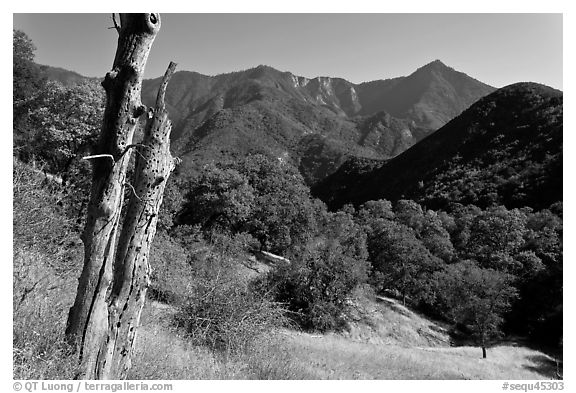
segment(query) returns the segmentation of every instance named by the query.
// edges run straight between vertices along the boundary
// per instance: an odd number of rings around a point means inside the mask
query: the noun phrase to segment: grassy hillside
[[[64,340],[64,332],[68,310],[74,302],[74,297],[81,266],[82,248],[72,221],[66,218],[57,203],[62,197],[44,176],[15,160],[13,175],[14,198],[13,213],[13,340],[14,379],[71,379],[74,375],[75,360],[68,355],[69,349]]]
[[[553,359],[539,352],[520,347],[502,346],[491,348],[489,359],[482,359],[477,348],[466,347],[450,348],[427,348],[398,346],[394,345],[382,346],[353,342],[337,336],[316,338],[306,334],[288,339],[287,348],[295,355],[293,361],[306,371],[314,375],[314,379],[381,379],[420,380],[435,379],[553,379],[555,371],[555,364]]]
[[[276,331],[264,341],[260,341],[249,353],[231,358],[223,358],[203,348],[193,346],[176,330],[167,323],[174,311],[164,305],[149,301],[143,313],[143,323],[139,331],[130,379],[361,379],[554,379],[557,371],[555,359],[541,352],[512,344],[490,347],[488,359],[482,359],[480,349],[475,347],[450,347],[442,327],[403,307],[391,299],[376,302],[363,300],[362,312],[372,316],[360,323],[356,322],[349,332],[341,334],[315,334],[283,329]]]

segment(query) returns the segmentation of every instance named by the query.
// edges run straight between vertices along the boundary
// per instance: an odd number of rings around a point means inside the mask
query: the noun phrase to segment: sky
[[[380,13],[358,14],[224,14],[161,14],[162,25],[151,51],[145,73],[146,78],[161,77],[170,61],[178,62],[178,69],[213,75],[246,69],[262,64],[310,78],[321,76],[341,77],[355,83],[407,75],[424,65],[436,59],[485,83],[498,87],[521,81],[534,81],[563,90],[562,14],[388,14]],[[13,14],[13,27],[24,31],[37,46],[36,59],[38,63],[65,68],[87,76],[104,76],[111,66],[115,51],[117,34],[112,28],[111,14]]]

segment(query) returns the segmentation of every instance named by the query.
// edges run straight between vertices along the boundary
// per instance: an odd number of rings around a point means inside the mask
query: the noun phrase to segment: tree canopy
[[[504,321],[503,314],[511,309],[511,303],[517,296],[517,291],[512,285],[512,276],[492,269],[484,269],[477,266],[473,261],[467,260],[448,266],[436,275],[441,300],[447,308],[447,312],[452,320],[465,326],[471,331],[476,343],[482,347],[485,358],[485,350],[492,340],[502,335],[501,327]]]
[[[319,212],[325,209],[321,203],[312,199],[298,172],[290,165],[275,161],[262,155],[253,155],[234,162],[205,165],[195,178],[188,183],[187,199],[177,221],[182,224],[200,224],[205,231],[226,230],[234,233],[245,232],[250,234],[258,240],[262,249],[281,254],[286,252],[289,247],[309,237],[314,230]]]

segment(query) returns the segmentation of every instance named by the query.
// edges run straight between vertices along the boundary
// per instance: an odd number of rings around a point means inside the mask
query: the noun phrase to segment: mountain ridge
[[[222,151],[236,150],[242,154],[260,152],[277,158],[288,156],[288,161],[299,168],[309,184],[313,184],[333,172],[350,156],[380,159],[388,159],[398,154],[438,128],[482,96],[491,93],[495,89],[455,70],[436,60],[407,76],[355,84],[341,78],[317,77],[311,79],[262,65],[246,70],[211,77],[199,74],[175,73],[166,95],[174,124],[174,149],[185,160],[192,156],[197,161],[203,161],[202,156],[214,156],[214,146],[220,146]],[[143,103],[152,104],[160,79],[146,80],[143,87]],[[401,105],[396,104],[402,86],[417,84],[424,81],[417,89],[412,89]],[[213,146],[208,146],[204,138],[208,138]],[[314,144],[307,147],[305,141],[310,141]]]
[[[396,200],[404,198],[416,200],[432,208],[447,208],[451,203],[474,204],[485,207],[494,203],[514,207],[529,206],[540,209],[562,200],[562,112],[563,92],[538,83],[522,82],[504,87],[481,99],[437,131],[399,155],[385,162],[360,163],[348,162],[313,188],[313,193],[334,209],[347,203],[358,205],[369,200],[385,199]]]
[[[324,77],[307,78],[267,66],[261,65],[245,70],[210,76],[191,71],[179,71],[174,74],[166,92],[166,103],[173,124],[172,141],[173,151],[183,159],[183,173],[191,173],[205,162],[229,158],[239,154],[263,153],[273,158],[284,159],[300,169],[308,184],[314,184],[333,172],[350,156],[389,160],[437,129],[481,97],[495,89],[445,65],[439,61],[434,61],[405,76],[355,84],[342,78]],[[143,80],[142,102],[150,107],[154,104],[161,78]]]

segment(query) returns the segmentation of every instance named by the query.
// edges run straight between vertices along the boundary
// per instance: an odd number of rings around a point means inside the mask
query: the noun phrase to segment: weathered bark
[[[98,359],[103,378],[124,379],[130,367],[130,358],[141,313],[145,301],[151,270],[148,261],[149,252],[155,234],[159,208],[162,202],[166,182],[174,166],[174,160],[170,153],[170,136],[171,126],[165,106],[164,99],[165,90],[176,64],[171,62],[160,88],[153,116],[146,126],[143,142],[136,147],[137,151],[134,184],[119,239],[114,266],[113,288],[107,300],[109,332],[102,349],[103,356]]]
[[[105,89],[107,99],[102,128],[96,155],[104,155],[98,158],[93,158],[93,172],[90,202],[88,206],[88,215],[82,238],[84,245],[84,265],[79,282],[75,303],[70,310],[66,332],[69,341],[79,349],[80,363],[79,378],[94,379],[101,378],[104,365],[96,360],[101,357],[101,344],[108,336],[108,315],[107,298],[111,290],[112,278],[112,269],[116,246],[117,231],[123,199],[127,168],[131,153],[132,138],[140,116],[147,111],[140,99],[143,72],[151,46],[160,27],[159,14],[120,14],[120,20],[118,45],[112,69],[106,76],[102,84]]]

